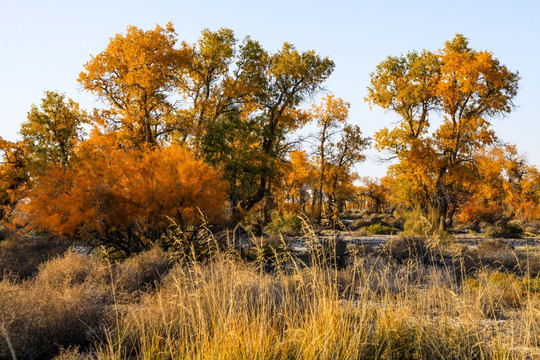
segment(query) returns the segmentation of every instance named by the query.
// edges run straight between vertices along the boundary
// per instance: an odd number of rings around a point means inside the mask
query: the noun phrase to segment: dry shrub
[[[485,231],[485,235],[494,238],[512,238],[517,239],[523,237],[525,232],[523,227],[518,223],[514,222],[500,221],[494,226],[487,227]]]
[[[58,287],[63,285],[65,286],[87,282],[91,282],[99,284],[106,284],[110,277],[106,263],[95,255],[80,254],[73,249],[70,249],[61,257],[56,258],[40,265],[38,274],[36,277],[36,282],[41,283],[45,283],[51,286]]]
[[[29,232],[31,233],[11,232],[6,239],[0,242],[0,279],[9,273],[10,277],[27,278],[36,274],[40,265],[51,258],[56,257],[64,253],[68,249],[69,244],[66,240],[41,233]]]
[[[451,263],[456,275],[460,277],[460,278],[468,274],[471,274],[478,270],[481,265],[479,264],[477,252],[470,249],[469,246],[462,244],[453,244],[449,248],[452,254]]]
[[[350,228],[353,230],[358,230],[366,226],[367,226],[371,225],[371,221],[368,219],[362,218],[358,218],[351,223]]]
[[[497,269],[518,270],[519,260],[512,246],[505,241],[500,239],[496,239],[494,240],[484,240],[479,243],[476,250],[478,265],[481,266],[488,266]]]
[[[526,293],[523,288],[523,281],[512,274],[497,272],[493,273],[482,271],[476,279],[470,279],[466,282],[468,289],[472,291],[476,297],[476,304],[480,307],[483,314],[490,318],[498,318],[505,317],[505,313],[510,310],[521,307],[524,301]]]
[[[18,359],[26,359],[49,358],[56,354],[60,346],[66,347],[76,345],[86,346],[102,332],[102,326],[107,309],[101,289],[85,284],[78,284],[71,286],[64,285],[57,287],[44,283],[30,280],[17,284],[4,279],[0,284],[0,321],[5,328],[8,337]],[[11,358],[7,342],[3,338],[0,342],[0,358]]]
[[[429,252],[426,239],[424,237],[412,235],[401,234],[396,238],[392,239],[384,245],[383,253],[395,260],[401,263],[409,259],[428,260],[429,256]]]
[[[150,250],[135,255],[121,262],[116,264],[114,285],[117,290],[127,293],[143,290],[148,287],[152,287],[156,281],[159,281],[169,271],[172,261],[170,255],[160,248],[156,246]]]
[[[360,244],[350,245],[348,246],[348,250],[349,254],[354,257],[362,257],[367,256],[374,253],[375,251],[374,247],[370,244],[366,244],[362,243]]]
[[[522,253],[520,257],[520,262],[518,267],[521,271],[523,273],[529,276],[533,276],[539,278],[540,278],[540,253],[534,254]]]

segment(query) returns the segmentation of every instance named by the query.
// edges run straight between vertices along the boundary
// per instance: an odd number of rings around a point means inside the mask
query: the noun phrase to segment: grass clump
[[[390,235],[395,234],[398,230],[399,229],[382,224],[378,223],[367,226],[365,226],[360,229],[360,233],[362,234],[369,235]]]
[[[485,235],[492,238],[511,238],[518,239],[523,237],[525,233],[524,228],[520,225],[516,223],[511,222],[501,221],[497,225],[488,227],[485,231]]]
[[[37,274],[39,266],[48,260],[64,253],[69,248],[70,243],[64,239],[41,233],[34,232],[24,233],[17,231],[8,232],[4,230],[5,239],[0,242],[0,280],[5,274],[12,278],[25,279]]]
[[[55,355],[61,346],[89,346],[94,340],[98,339],[103,331],[103,325],[110,323],[106,319],[108,315],[107,300],[106,294],[102,287],[83,284],[53,284],[38,278],[15,283],[7,279],[0,281],[0,324],[5,330],[4,335],[0,339],[0,358],[5,359],[11,358],[11,346],[17,359],[28,359],[49,358]]]
[[[302,227],[302,220],[296,213],[292,212],[284,212],[286,213],[279,214],[277,213],[272,216],[270,223],[266,226],[265,230],[269,233],[275,235],[279,234],[290,235],[295,235],[299,234]]]

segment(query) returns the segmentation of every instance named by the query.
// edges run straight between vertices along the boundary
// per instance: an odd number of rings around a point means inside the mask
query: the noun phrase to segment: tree
[[[329,163],[330,167],[327,185],[328,208],[333,220],[337,219],[337,215],[342,212],[344,205],[347,200],[351,200],[354,196],[354,188],[353,181],[356,179],[356,175],[352,173],[353,166],[366,158],[363,152],[369,145],[370,141],[369,138],[362,137],[362,133],[359,126],[346,124],[342,130],[343,134],[340,140],[331,148],[330,159]]]
[[[311,204],[314,209],[316,218],[320,221],[323,213],[327,213],[333,218],[340,212],[346,198],[352,196],[353,190],[351,169],[355,164],[366,159],[362,152],[369,146],[369,139],[363,137],[359,127],[347,124],[349,104],[341,99],[330,94],[322,99],[321,105],[312,107],[311,115],[316,122],[319,129],[317,137],[316,161],[318,170],[318,185]],[[336,139],[336,134],[341,134],[340,138]]]
[[[108,105],[107,109],[96,114],[95,120],[109,128],[122,134],[121,141],[130,146],[162,143],[173,130],[177,129],[179,120],[176,111],[176,101],[174,96],[184,69],[187,55],[184,47],[180,49],[175,48],[177,40],[173,26],[169,23],[165,28],[158,26],[152,30],[144,31],[133,26],[128,27],[126,35],[118,34],[112,39],[106,49],[85,64],[85,71],[81,72],[78,80],[85,89],[98,96]]]
[[[506,205],[508,213],[516,217],[522,221],[526,221],[540,217],[540,171],[534,166],[528,163],[525,158],[518,153],[515,145],[507,145],[505,149],[504,158],[504,172],[505,180],[503,184],[505,192],[504,204]]]
[[[141,147],[147,144],[164,145],[173,140],[189,145],[197,158],[206,160],[224,169],[225,178],[230,181],[229,192],[233,210],[249,209],[264,199],[271,205],[273,189],[280,181],[280,167],[291,148],[288,137],[309,120],[305,112],[298,107],[322,88],[323,83],[332,72],[335,63],[310,51],[300,52],[287,42],[276,54],[265,51],[258,42],[247,37],[239,45],[231,29],[203,30],[201,38],[194,44],[183,43],[179,48],[175,48],[177,41],[173,28],[170,24],[164,29],[159,26],[148,32],[130,26],[124,36],[120,34],[113,38],[105,50],[87,63],[79,79],[84,88],[99,96],[109,107],[94,114],[94,120],[110,131],[117,131],[122,135],[119,139],[124,146]],[[234,156],[237,150],[240,154],[241,164]]]
[[[377,179],[369,177],[363,177],[359,180],[361,180],[362,185],[356,188],[356,193],[359,198],[358,201],[361,202],[362,208],[370,212],[379,213],[383,212],[388,203],[389,191],[388,186]]]
[[[513,99],[517,92],[519,76],[511,72],[487,51],[476,51],[468,47],[468,40],[458,33],[453,40],[446,42],[445,47],[436,54],[426,51],[419,53],[413,52],[398,58],[390,57],[378,66],[372,75],[367,100],[371,103],[396,112],[402,118],[396,127],[379,131],[375,136],[378,149],[389,150],[397,162],[390,168],[390,172],[399,179],[398,184],[406,189],[403,193],[414,194],[407,201],[420,202],[424,209],[430,206],[439,210],[442,227],[451,226],[454,214],[471,194],[467,185],[475,181],[475,166],[474,155],[477,150],[494,143],[496,138],[488,118],[509,113],[513,106]],[[429,116],[439,114],[441,124],[429,134]]]
[[[0,154],[1,158],[0,167],[0,220],[4,220],[6,216],[12,212],[15,206],[24,195],[27,184],[29,180],[29,175],[27,170],[28,152],[27,148],[23,142],[10,142],[0,138]]]
[[[245,202],[245,207],[250,207],[266,198],[266,214],[272,201],[272,186],[279,182],[277,178],[280,173],[278,165],[285,157],[288,147],[286,143],[287,136],[305,125],[309,120],[309,116],[297,106],[321,89],[322,84],[333,71],[334,63],[327,58],[322,58],[313,51],[300,52],[286,42],[280,51],[268,57],[268,61],[265,71],[266,79],[263,84],[262,90],[257,95],[254,103],[256,111],[253,115],[257,120],[261,135],[260,148],[265,157],[264,166],[258,177],[257,191]]]
[[[482,221],[493,223],[499,220],[506,220],[516,218],[524,222],[540,217],[540,173],[536,167],[529,164],[524,157],[518,153],[515,145],[506,144],[494,146],[480,150],[475,157],[478,180],[473,184],[474,188],[470,197],[464,204],[459,214],[459,220],[464,222],[475,223]]]
[[[29,155],[28,159],[30,167],[34,170],[41,172],[51,165],[59,165],[65,167],[68,165],[74,155],[75,149],[77,145],[82,139],[84,135],[82,125],[88,122],[85,112],[80,110],[78,104],[70,99],[65,100],[65,95],[49,91],[46,91],[40,107],[32,105],[26,121],[21,126],[20,134],[23,136],[23,141],[27,146]]]
[[[328,159],[330,148],[328,142],[332,141],[335,135],[342,131],[341,125],[347,121],[348,117],[348,111],[350,104],[332,95],[323,96],[322,103],[318,106],[313,106],[312,111],[312,116],[316,122],[319,129],[317,151],[316,149],[318,168],[318,186],[315,194],[313,194],[313,201],[312,208],[315,209],[316,217],[320,222],[322,216],[324,199],[323,192],[325,186],[325,182],[329,168]]]
[[[285,211],[291,211],[309,213],[309,207],[310,192],[313,192],[315,183],[316,168],[305,150],[300,150],[290,152],[290,160],[287,164],[284,173],[283,187],[284,189],[280,206],[280,210]]]
[[[201,224],[201,213],[211,221],[218,220],[223,214],[225,203],[225,188],[217,172],[208,165],[194,158],[185,148],[174,144],[163,148],[149,147],[142,149],[118,148],[116,134],[94,135],[90,140],[80,144],[78,151],[81,160],[66,170],[54,165],[41,178],[29,194],[29,200],[24,207],[32,226],[58,235],[75,236],[93,245],[101,243],[127,253],[135,252],[146,249],[153,242],[159,239],[173,221],[185,230],[187,226]]]

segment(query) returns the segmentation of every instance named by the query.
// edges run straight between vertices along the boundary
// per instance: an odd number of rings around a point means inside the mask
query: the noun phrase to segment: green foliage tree
[[[84,135],[83,125],[88,122],[87,114],[79,108],[79,104],[70,99],[66,99],[65,95],[50,91],[46,91],[40,107],[33,104],[26,120],[21,126],[20,133],[28,150],[28,164],[34,170],[41,172],[53,164],[66,167],[73,158],[77,144],[81,141]]]

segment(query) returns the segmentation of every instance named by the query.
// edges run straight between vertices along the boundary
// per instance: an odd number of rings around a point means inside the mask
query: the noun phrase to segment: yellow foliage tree
[[[24,142],[11,142],[0,138],[0,220],[4,220],[7,215],[11,213],[13,209],[20,199],[24,197],[26,186],[29,180],[29,175],[27,170],[28,150]]]
[[[319,131],[317,135],[317,143],[315,164],[317,164],[317,187],[312,195],[312,206],[315,217],[320,221],[324,212],[331,219],[335,220],[336,216],[343,208],[346,200],[352,198],[354,193],[352,167],[365,159],[363,152],[369,145],[369,139],[363,137],[359,127],[347,124],[350,104],[332,95],[326,95],[319,106],[313,106],[310,115],[317,124]]]
[[[118,130],[122,137],[121,141],[130,146],[139,146],[143,144],[156,144],[164,141],[171,132],[179,127],[174,97],[186,62],[187,50],[175,48],[177,40],[172,24],[168,24],[165,29],[159,26],[152,30],[144,31],[133,26],[128,27],[126,35],[119,34],[112,38],[106,49],[85,64],[85,71],[81,72],[78,80],[84,88],[96,95],[107,104],[108,108],[95,114],[94,119],[110,129]]]
[[[419,202],[424,208],[435,207],[441,215],[441,225],[445,227],[451,226],[454,215],[471,194],[469,185],[476,180],[474,155],[480,149],[494,143],[496,137],[489,121],[490,117],[507,114],[512,110],[514,98],[517,92],[519,76],[510,71],[487,51],[477,51],[469,48],[467,39],[458,33],[451,41],[447,41],[444,48],[435,53],[427,51],[420,53],[413,52],[401,57],[390,57],[379,65],[372,75],[367,99],[370,103],[396,112],[402,118],[394,129],[383,129],[374,136],[379,150],[388,150],[397,163],[390,167],[390,173],[397,178],[396,182],[406,202]],[[429,116],[439,115],[440,125],[429,134]]]
[[[290,160],[285,169],[283,183],[284,190],[282,196],[280,210],[285,211],[291,211],[309,213],[309,207],[310,194],[314,189],[316,168],[309,157],[306,150],[294,151],[290,153]]]
[[[50,91],[46,91],[40,107],[32,105],[26,121],[21,126],[20,133],[28,149],[28,166],[39,174],[52,164],[63,166],[68,166],[74,155],[75,149],[84,136],[83,125],[88,122],[86,113],[79,109],[79,104],[70,99],[66,99],[65,95]]]

